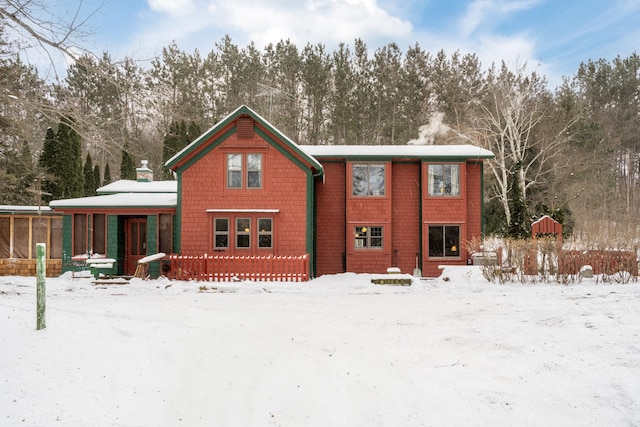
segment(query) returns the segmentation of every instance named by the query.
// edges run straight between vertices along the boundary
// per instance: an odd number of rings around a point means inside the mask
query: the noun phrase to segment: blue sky
[[[196,48],[205,56],[226,33],[240,48],[253,41],[259,50],[269,43],[288,38],[301,47],[309,43],[323,43],[331,52],[342,41],[351,47],[355,38],[361,38],[372,51],[391,42],[397,43],[403,51],[417,42],[423,49],[433,53],[443,49],[447,52],[476,53],[485,67],[503,60],[510,66],[528,64],[528,68],[546,75],[552,87],[560,83],[562,75],[573,75],[581,62],[603,58],[610,60],[619,55],[625,57],[634,52],[640,53],[640,0],[336,0],[83,0],[81,12],[86,15],[96,11],[87,22],[86,30],[91,33],[85,42],[96,56],[107,50],[116,59],[126,55],[148,60],[161,52],[174,39],[180,49],[191,52]]]

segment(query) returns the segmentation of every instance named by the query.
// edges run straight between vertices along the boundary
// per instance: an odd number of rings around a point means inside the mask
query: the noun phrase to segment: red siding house
[[[289,255],[310,254],[310,275],[350,272],[384,273],[392,265],[409,274],[418,266],[426,276],[437,276],[441,264],[466,264],[470,257],[465,248],[465,242],[482,234],[482,161],[493,156],[489,151],[470,145],[442,146],[304,146],[296,144],[248,107],[242,106],[206,132],[165,164],[178,175],[177,239],[182,254],[219,253],[233,255]]]
[[[305,146],[297,144],[248,107],[242,105],[165,163],[177,176],[177,189],[161,198],[151,192],[151,183],[138,183],[137,205],[114,205],[107,198],[127,197],[120,191],[95,197],[52,202],[51,206],[66,213],[65,227],[69,229],[67,249],[76,256],[73,248],[88,249],[87,224],[92,218],[75,217],[97,213],[106,215],[105,229],[107,257],[128,256],[125,244],[132,245],[132,222],[143,220],[144,237],[139,234],[133,240],[149,239],[140,250],[149,256],[159,250],[161,237],[161,215],[169,215],[171,228],[170,251],[186,256],[208,255],[247,259],[264,256],[308,256],[308,276],[349,272],[385,273],[389,267],[398,267],[404,273],[412,273],[416,267],[421,268],[424,276],[439,276],[439,265],[465,265],[470,258],[464,243],[482,234],[482,161],[493,157],[492,152],[470,145],[425,146],[421,145],[387,146]],[[77,244],[77,235],[85,239],[85,245]]]

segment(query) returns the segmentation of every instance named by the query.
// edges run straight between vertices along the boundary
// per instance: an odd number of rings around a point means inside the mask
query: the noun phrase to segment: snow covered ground
[[[407,287],[372,285],[368,275],[347,274],[321,277],[308,283],[196,283],[134,280],[128,285],[93,286],[90,278],[47,278],[47,329],[36,332],[35,278],[0,277],[0,426],[539,426],[640,426],[640,284],[614,285],[586,281],[571,285],[500,285],[487,283],[475,267],[447,269],[438,280],[418,281]]]

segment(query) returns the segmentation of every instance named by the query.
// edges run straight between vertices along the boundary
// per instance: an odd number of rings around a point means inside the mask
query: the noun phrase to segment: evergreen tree
[[[103,186],[110,184],[112,181],[110,171],[110,167],[108,161],[105,166],[103,178],[102,183]]]
[[[34,172],[32,157],[28,142],[23,139],[20,151],[13,168],[15,176],[18,178],[18,184],[16,190],[16,192],[22,200],[21,202],[29,203],[30,201],[34,199],[33,194],[29,194],[26,190],[33,185],[37,175],[35,171]]]
[[[510,175],[511,181],[509,191],[509,200],[511,220],[508,229],[508,236],[515,238],[526,238],[530,237],[530,223],[526,205],[523,199],[520,182],[519,181],[521,164],[519,161]]]
[[[42,199],[48,203],[48,202],[62,197],[61,190],[58,180],[57,171],[59,169],[60,157],[60,150],[59,142],[52,128],[50,126],[46,132],[44,144],[38,162],[39,167],[44,175],[44,178],[42,184],[42,190],[51,194],[49,195],[44,195]]]
[[[94,196],[96,187],[95,182],[93,167],[93,163],[89,152],[87,154],[85,162],[83,169],[84,181],[84,196]]]
[[[198,123],[193,120],[189,122],[189,127],[188,125],[186,136],[185,145],[179,149],[182,149],[192,142],[202,134],[201,128]]]
[[[56,136],[60,149],[60,161],[56,175],[58,177],[61,188],[61,197],[66,198],[82,197],[84,193],[84,178],[81,154],[81,139],[76,129],[75,120],[70,116],[64,116],[60,122]]]
[[[102,186],[101,182],[101,178],[100,173],[99,166],[97,163],[94,167],[93,172],[94,183],[95,189],[96,190]]]
[[[136,167],[135,162],[132,156],[129,151],[129,146],[127,142],[122,150],[122,155],[120,169],[120,179],[136,180]]]
[[[163,164],[168,160],[174,156],[178,152],[179,138],[180,138],[178,133],[179,131],[177,123],[174,121],[172,121],[169,128],[169,131],[165,133],[163,147],[163,156],[162,160]],[[169,180],[174,178],[171,172],[168,168],[163,168],[162,173],[162,180]]]
[[[201,134],[200,128],[195,121],[190,121],[188,127],[183,119],[179,123],[175,121],[172,121],[168,132],[165,134],[163,148],[163,164],[184,148]],[[163,168],[161,180],[171,180],[174,178],[172,172],[167,168]]]

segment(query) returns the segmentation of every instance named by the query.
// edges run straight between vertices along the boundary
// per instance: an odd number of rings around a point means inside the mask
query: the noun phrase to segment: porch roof
[[[0,214],[33,214],[39,212],[43,214],[52,214],[51,209],[47,206],[29,206],[7,205],[0,205]]]
[[[177,193],[120,193],[116,194],[112,194],[52,201],[48,204],[52,209],[75,208],[93,208],[108,209],[137,208],[175,208],[177,205]]]

